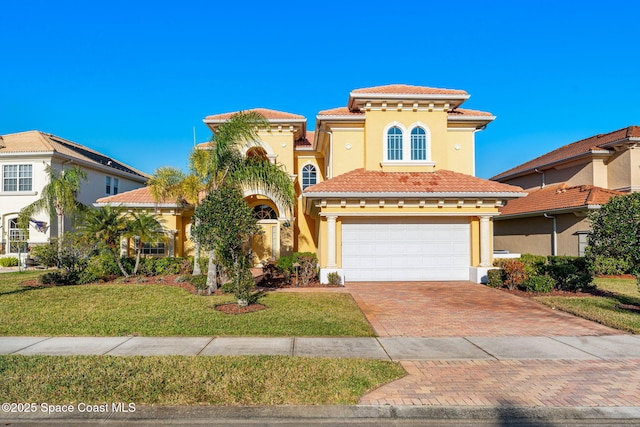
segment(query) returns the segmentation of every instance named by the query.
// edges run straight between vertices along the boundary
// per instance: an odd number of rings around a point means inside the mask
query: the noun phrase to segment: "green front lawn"
[[[0,395],[7,402],[46,402],[50,404],[76,404],[80,402],[96,405],[112,402],[164,405],[301,405],[356,404],[363,394],[407,374],[398,363],[360,359],[337,359],[272,356],[215,357],[203,356],[124,357],[106,356],[0,356]]]
[[[38,276],[39,272],[0,273],[0,335],[118,336],[129,335],[154,336],[374,336],[374,332],[350,295],[333,293],[269,293],[260,301],[267,309],[252,313],[239,315],[224,314],[213,309],[216,304],[233,301],[233,296],[206,297],[193,295],[177,287],[151,284],[110,284],[52,287],[25,287],[18,283]]]
[[[610,327],[640,335],[640,312],[628,309],[632,306],[640,307],[640,296],[634,279],[619,279],[597,278],[593,280],[598,289],[612,294],[604,296],[572,297],[535,297],[536,300],[546,305],[602,324]]]

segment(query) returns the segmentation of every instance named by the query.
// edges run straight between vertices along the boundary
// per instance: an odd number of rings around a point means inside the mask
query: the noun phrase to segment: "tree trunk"
[[[59,269],[61,265],[60,261],[62,253],[63,238],[64,232],[64,213],[57,210],[56,215],[57,213],[57,222],[58,227],[57,234],[58,232],[57,251],[58,259],[57,266]]]
[[[141,254],[141,247],[138,247],[136,251],[136,260],[133,272],[134,277],[137,273],[139,266]]]
[[[207,279],[207,283],[209,294],[214,291],[218,289],[217,280],[217,266],[215,256],[215,250],[209,251],[208,268]]]
[[[194,258],[193,275],[200,275],[202,274],[199,261],[201,250],[201,246],[194,238]],[[200,224],[200,220],[197,218],[195,218],[194,226],[196,227]]]
[[[112,253],[119,268],[125,278],[127,278],[130,276],[129,275],[126,271],[121,261],[120,257],[117,253],[117,247],[115,251],[112,251]]]

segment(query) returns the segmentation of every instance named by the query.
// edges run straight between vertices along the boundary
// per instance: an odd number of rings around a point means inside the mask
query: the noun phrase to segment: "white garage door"
[[[468,218],[408,218],[354,219],[344,218],[342,224],[342,264],[345,281],[428,281],[469,280],[470,252],[470,227]]]

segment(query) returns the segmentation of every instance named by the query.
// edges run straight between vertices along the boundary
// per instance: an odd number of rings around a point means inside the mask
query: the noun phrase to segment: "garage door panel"
[[[470,259],[470,231],[468,218],[387,218],[373,222],[369,220],[342,220],[342,262],[345,280],[352,281],[468,280]]]

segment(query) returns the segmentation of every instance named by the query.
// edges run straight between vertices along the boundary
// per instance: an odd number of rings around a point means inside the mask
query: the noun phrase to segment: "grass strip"
[[[350,294],[326,293],[287,293],[269,292],[260,301],[267,309],[243,315],[229,315],[214,310],[214,305],[232,301],[233,296],[196,296],[174,286],[147,284],[107,284],[55,287],[26,287],[18,284],[30,278],[31,274],[5,273],[0,275],[0,335],[105,336],[315,336],[374,336],[374,332]]]
[[[399,364],[392,362],[361,359],[337,359],[278,356],[163,356],[159,357],[75,356],[31,356],[9,355],[0,357],[0,395],[7,402],[62,404],[109,404],[113,402],[132,402],[136,404],[165,405],[308,405],[356,404],[363,394],[406,374]]]
[[[618,279],[598,278],[593,281],[599,290],[607,292],[606,296],[572,297],[535,297],[536,300],[552,308],[564,311],[583,318],[597,322],[606,326],[640,335],[640,312],[628,309],[630,305],[640,307],[640,299],[635,280],[631,279]]]

